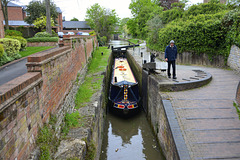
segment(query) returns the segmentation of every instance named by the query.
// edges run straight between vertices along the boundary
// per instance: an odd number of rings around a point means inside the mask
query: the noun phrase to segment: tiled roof
[[[86,21],[64,21],[63,24],[63,28],[79,28],[90,29],[90,27],[87,23]]]
[[[56,7],[56,9],[58,13],[62,13],[61,9],[58,7]]]
[[[12,2],[9,2],[7,6],[10,7],[23,7],[20,5],[16,4]]]
[[[9,25],[12,26],[32,26],[34,25],[29,25],[29,24],[23,21],[9,21]],[[4,26],[5,25],[5,21],[3,21]]]

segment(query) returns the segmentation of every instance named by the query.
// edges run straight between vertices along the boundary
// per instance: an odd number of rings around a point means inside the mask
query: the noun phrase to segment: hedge
[[[18,56],[19,51],[21,48],[21,44],[18,40],[10,38],[4,38],[0,39],[0,44],[3,44],[4,49],[7,54],[7,56],[17,58]]]
[[[22,33],[20,31],[12,30],[6,30],[5,32],[5,36],[22,36]]]
[[[27,40],[25,38],[18,36],[6,36],[6,38],[10,38],[19,40],[19,41],[21,44],[21,50],[20,48],[21,51],[26,49],[27,45]]]
[[[149,34],[148,43],[148,47],[154,50],[159,51],[164,51],[170,40],[174,40],[178,48],[179,53],[186,52],[192,52],[200,54],[204,53],[208,54],[210,59],[216,55],[223,55],[227,59],[230,51],[231,45],[235,44],[240,46],[240,13],[239,9],[229,10],[226,5],[213,3],[206,3],[192,6],[176,19],[171,21],[166,24],[155,33]],[[153,36],[158,35],[157,38]]]
[[[2,44],[0,44],[0,59],[2,57],[4,53],[4,49]]]
[[[27,41],[30,42],[58,42],[59,38],[57,37],[34,37],[32,38],[28,38]]]
[[[39,32],[35,34],[34,37],[51,37],[51,35],[47,32]]]

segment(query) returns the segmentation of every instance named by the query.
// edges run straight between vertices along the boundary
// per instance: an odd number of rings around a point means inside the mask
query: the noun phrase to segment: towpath
[[[233,104],[236,94],[236,90],[240,79],[239,75],[237,75],[232,71],[213,68],[197,67],[211,74],[213,78],[209,84],[201,88],[178,92],[165,92],[163,97],[170,99],[174,110],[189,152],[192,159],[240,159],[240,121]]]
[[[240,159],[240,121],[233,103],[235,99],[237,87],[240,79],[240,76],[233,71],[223,69],[206,67],[196,66],[191,66],[177,65],[177,73],[178,81],[189,78],[193,74],[192,70],[198,69],[210,73],[212,76],[212,81],[207,85],[200,88],[185,91],[175,92],[162,92],[162,98],[165,99],[170,100],[176,116],[189,153],[192,160],[193,159]],[[145,49],[136,49],[132,54],[140,65],[142,65],[142,59],[140,55],[141,50],[146,55],[148,54]],[[166,76],[166,80],[172,81],[171,79],[167,79],[166,73],[161,75]]]

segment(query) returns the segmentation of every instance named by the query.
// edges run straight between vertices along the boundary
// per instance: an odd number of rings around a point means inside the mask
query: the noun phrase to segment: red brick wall
[[[8,16],[9,20],[20,20],[20,21],[24,20],[23,17],[24,17],[23,12],[21,7],[8,7]]]
[[[15,79],[11,81],[4,85],[0,86],[0,120],[0,159],[16,159],[14,158],[23,159],[27,159],[29,153],[34,147],[34,142],[36,139],[38,127],[42,125],[40,116],[39,111],[39,107],[38,98],[41,93],[41,89],[42,81],[40,73],[26,73],[26,74]]]
[[[236,100],[239,106],[240,106],[240,81],[237,89],[236,98]]]
[[[27,159],[35,147],[35,141],[37,137],[38,128],[41,127],[44,122],[48,122],[51,113],[54,114],[60,110],[65,98],[76,79],[78,71],[86,64],[86,60],[89,56],[85,57],[85,46],[87,46],[87,55],[90,55],[93,50],[93,46],[92,42],[95,37],[91,37],[87,39],[81,37],[77,38],[72,38],[70,37],[65,40],[69,46],[66,46],[35,54],[29,57],[27,65],[28,73],[11,81],[4,85],[0,86],[0,159],[14,159],[23,160]],[[74,39],[74,43],[71,42]]]

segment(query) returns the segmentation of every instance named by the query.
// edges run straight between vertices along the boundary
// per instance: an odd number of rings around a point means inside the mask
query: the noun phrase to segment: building
[[[22,6],[14,3],[13,2],[9,2],[8,5],[8,12],[9,26],[14,27],[24,26],[25,27],[30,27],[34,25],[30,24],[29,24],[24,21],[24,20],[27,16],[27,12],[25,10],[26,6]],[[62,17],[62,12],[60,8],[58,7],[57,6],[57,11],[59,14],[57,20],[56,20],[58,24],[52,28],[58,32],[63,30]],[[5,25],[5,22],[4,23]]]
[[[63,24],[63,30],[89,30],[91,29],[89,25],[88,25],[86,21],[66,21],[62,22]]]

